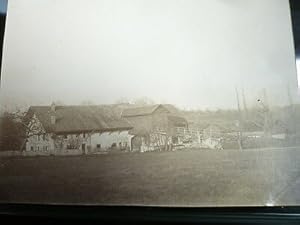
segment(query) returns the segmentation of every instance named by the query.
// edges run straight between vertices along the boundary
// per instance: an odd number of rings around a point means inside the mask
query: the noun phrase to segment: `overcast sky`
[[[287,102],[287,86],[289,85],[295,99],[297,91],[296,69],[288,0],[146,0],[25,0],[11,0],[8,4],[8,10],[2,70],[1,95],[2,105],[23,102],[27,104],[46,104],[59,100],[67,104],[79,104],[86,99],[98,104],[115,103],[119,98],[135,99],[146,95],[158,103],[168,103],[187,108],[236,108],[235,86],[244,90],[250,105],[260,95],[262,88],[266,88],[269,100],[275,104],[283,104]]]

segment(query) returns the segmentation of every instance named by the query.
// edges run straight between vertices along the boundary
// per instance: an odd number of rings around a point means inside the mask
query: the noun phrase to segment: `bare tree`
[[[60,100],[57,100],[53,102],[55,105],[60,105],[61,106],[66,104],[64,102]]]
[[[127,98],[123,97],[120,98],[115,101],[115,104],[128,104],[129,102],[129,100]]]
[[[142,106],[151,105],[156,103],[151,99],[147,97],[140,97],[142,98],[135,99],[133,102],[135,105]]]
[[[3,150],[21,150],[23,149],[26,142],[27,136],[27,130],[32,129],[31,127],[27,125],[24,121],[24,113],[19,112],[21,111],[18,111],[14,112],[6,112],[2,113],[0,121],[0,149]]]
[[[44,135],[45,131],[40,123],[38,119],[35,115],[31,115],[27,112],[19,110],[13,111],[15,112],[10,113],[10,117],[11,117],[15,124],[17,124],[19,128],[18,132],[15,133],[15,136],[22,138],[22,143],[19,149],[19,150],[23,150],[27,140],[31,137],[37,135]]]
[[[87,105],[85,106],[90,105],[94,105],[94,102],[90,100],[85,100],[81,102],[81,105]]]

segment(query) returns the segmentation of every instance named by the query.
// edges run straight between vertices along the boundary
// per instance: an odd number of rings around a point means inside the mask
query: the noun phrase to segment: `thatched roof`
[[[168,119],[173,125],[180,127],[186,127],[188,123],[186,119],[180,116],[174,115],[170,115],[169,114]]]
[[[133,127],[127,121],[119,117],[118,113],[112,107],[98,106],[56,106],[54,112],[52,111],[50,106],[31,106],[28,112],[27,116],[32,117],[30,116],[36,115],[39,120],[42,124],[44,128],[47,132],[62,133],[82,132],[97,131],[104,131],[123,130],[130,129]],[[54,125],[51,124],[51,115],[55,115],[56,120]]]
[[[122,117],[126,117],[137,116],[149,115],[155,112],[159,107],[163,107],[165,109],[170,113],[177,114],[179,113],[177,109],[173,105],[169,104],[157,104],[153,105],[149,105],[141,107],[128,108],[124,109],[122,113]]]
[[[139,116],[152,114],[159,106],[160,105],[149,105],[151,106],[147,106],[131,108],[124,109],[122,113],[122,117]]]

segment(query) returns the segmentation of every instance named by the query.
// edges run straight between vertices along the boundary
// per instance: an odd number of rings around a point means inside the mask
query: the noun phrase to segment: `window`
[[[40,141],[40,135],[37,135],[37,140]]]
[[[67,149],[74,149],[78,148],[74,143],[71,143],[67,144]]]
[[[97,147],[99,150],[101,148],[101,144],[97,144],[96,148]]]
[[[65,140],[66,139],[69,137],[66,135],[63,136]]]
[[[83,138],[87,137],[86,136],[85,132],[84,134],[83,132]]]
[[[31,151],[34,151],[34,147],[32,146],[30,147]]]
[[[43,139],[44,142],[46,139],[46,135],[44,133],[42,137]]]

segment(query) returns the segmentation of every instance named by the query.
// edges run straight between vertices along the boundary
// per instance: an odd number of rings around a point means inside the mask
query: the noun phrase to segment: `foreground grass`
[[[295,198],[297,188],[288,189],[297,182],[300,175],[300,153],[297,149],[289,150],[247,150],[243,151],[233,150],[216,151],[208,150],[187,150],[172,152],[163,152],[116,154],[98,155],[91,156],[14,158],[0,160],[0,202],[67,203],[101,204],[170,205],[191,205],[196,206],[227,205],[264,205],[268,203],[283,204],[300,204],[300,199]]]

